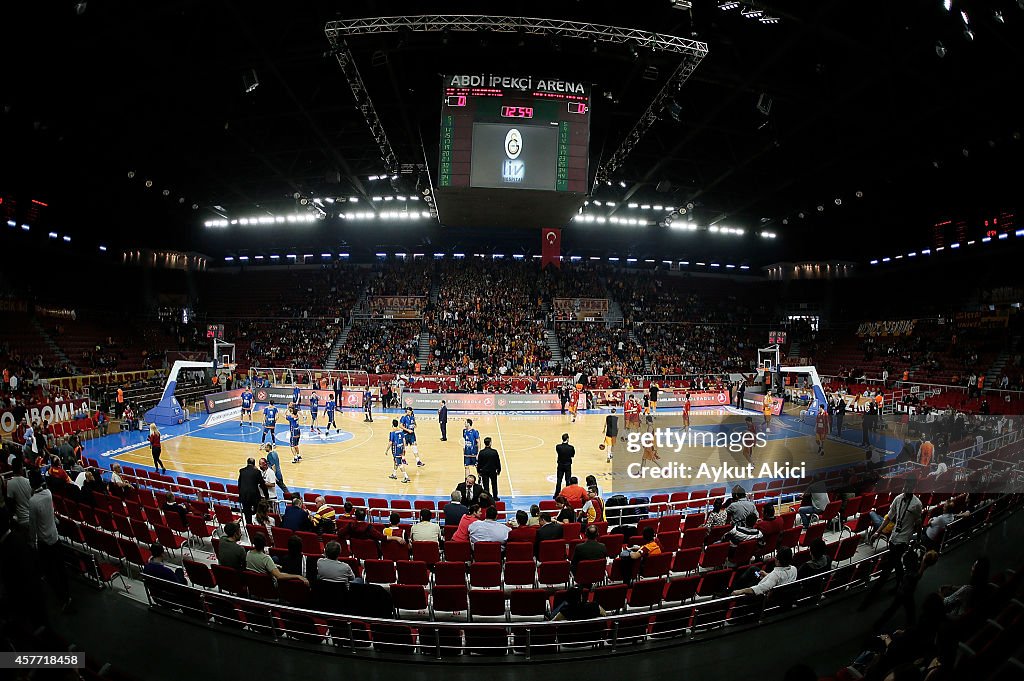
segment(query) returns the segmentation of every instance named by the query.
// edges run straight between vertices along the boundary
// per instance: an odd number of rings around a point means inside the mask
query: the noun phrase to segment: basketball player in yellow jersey
[[[764,398],[762,407],[766,431],[769,429],[773,413],[774,400],[770,394],[767,392]]]
[[[570,401],[569,410],[572,417],[572,422],[575,422],[577,418],[578,406],[579,399],[584,385],[577,383],[572,391],[570,395]]]

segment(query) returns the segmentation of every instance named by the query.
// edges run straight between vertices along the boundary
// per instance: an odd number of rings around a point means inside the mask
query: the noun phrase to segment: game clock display
[[[587,193],[590,101],[588,85],[563,80],[486,75],[445,76],[443,90],[438,182],[438,188],[531,189],[545,191]]]

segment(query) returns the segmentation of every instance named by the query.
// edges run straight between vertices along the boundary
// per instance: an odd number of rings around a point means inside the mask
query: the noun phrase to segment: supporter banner
[[[560,410],[561,406],[557,394],[504,394],[482,393],[423,393],[406,391],[402,395],[404,406],[411,406],[416,410],[436,410],[440,408],[442,399],[446,401],[446,405],[450,411],[549,411]]]
[[[427,302],[426,296],[374,296],[369,299],[372,316],[378,316],[400,318],[417,318],[421,316]]]
[[[285,386],[258,387],[253,390],[256,401],[263,403],[272,401],[276,404],[287,404],[291,402],[293,397],[293,388]],[[320,406],[322,410],[328,396],[333,394],[333,390],[314,389],[302,388],[300,392],[300,406],[308,407],[308,401],[311,394],[316,391],[320,398]],[[363,393],[359,391],[346,391],[342,395],[343,407],[352,408],[361,408],[363,404]]]
[[[557,319],[584,319],[588,317],[593,318],[603,318],[607,316],[609,309],[609,300],[605,298],[554,298],[553,303],[553,311]]]
[[[759,412],[763,411],[764,395],[744,392],[744,406],[748,408],[753,409]],[[783,405],[782,399],[773,396],[772,414],[777,416],[781,414]]]
[[[71,400],[60,400],[49,402],[32,404],[25,407],[25,416],[30,422],[46,420],[51,424],[72,421],[75,413],[82,410],[88,411],[89,405],[86,398]],[[0,431],[7,435],[16,431],[18,426],[14,411],[6,408],[0,415]]]
[[[899,320],[894,321],[864,322],[860,324],[856,332],[858,336],[891,336],[912,335],[917,320]]]
[[[730,396],[727,390],[720,391],[693,391],[689,393],[692,407],[711,406],[726,406],[730,404]],[[658,400],[658,408],[683,408],[685,401],[686,391],[677,391],[660,390]],[[622,404],[626,391],[622,389],[596,390],[592,391],[599,403],[607,403]],[[642,402],[643,396],[649,393],[645,390],[630,390],[630,394],[636,396],[637,400]]]
[[[959,328],[1004,328],[1008,325],[1009,317],[1009,310],[1000,310],[998,311],[979,311],[959,312],[955,313],[954,320],[955,325]]]

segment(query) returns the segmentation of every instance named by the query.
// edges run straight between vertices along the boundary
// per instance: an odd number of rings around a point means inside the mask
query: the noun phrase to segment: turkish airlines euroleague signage
[[[274,387],[253,389],[256,402],[261,403],[272,401],[276,404],[287,404],[293,401],[294,389],[287,387],[276,386]],[[315,392],[319,396],[320,402],[319,407],[322,411],[328,398],[334,395],[333,390],[326,390],[300,389],[300,407],[308,408],[310,396]],[[354,408],[361,408],[363,404],[361,391],[343,391],[343,407]]]
[[[551,394],[504,394],[482,393],[432,393],[404,392],[402,396],[404,406],[410,406],[417,410],[438,410],[444,399],[449,410],[458,411],[525,411],[560,410],[561,406],[557,395]]]
[[[233,390],[207,395],[204,399],[207,413],[211,414],[242,406],[240,396],[243,391],[242,389]]]

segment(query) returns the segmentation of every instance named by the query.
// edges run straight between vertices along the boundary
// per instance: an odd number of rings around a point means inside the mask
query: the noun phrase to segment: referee
[[[501,466],[499,453],[491,446],[492,438],[486,436],[483,440],[484,448],[479,452],[477,462],[477,471],[481,479],[481,483],[484,491],[490,493],[494,501],[500,501],[498,493],[497,480],[501,472]]]

